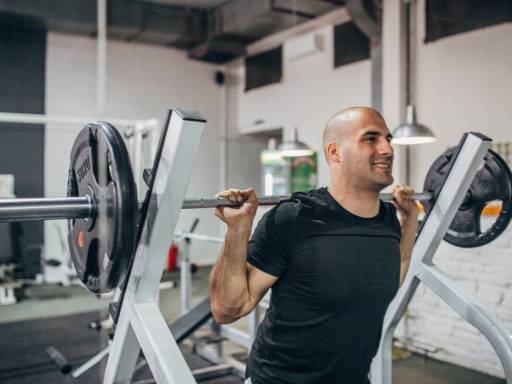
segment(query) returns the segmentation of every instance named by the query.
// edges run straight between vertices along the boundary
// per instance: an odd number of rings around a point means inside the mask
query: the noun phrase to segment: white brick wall
[[[419,342],[440,350],[431,354],[430,357],[499,377],[504,377],[503,369],[496,354],[487,340],[480,332],[465,321],[425,285],[421,284],[408,308],[407,313],[398,326],[395,336],[412,340],[412,350]],[[456,283],[502,322],[508,330],[512,330],[512,225],[494,242],[480,248],[468,249],[457,248],[445,242],[442,243],[434,258],[434,263],[453,278]],[[483,218],[483,226],[490,222],[491,218]]]

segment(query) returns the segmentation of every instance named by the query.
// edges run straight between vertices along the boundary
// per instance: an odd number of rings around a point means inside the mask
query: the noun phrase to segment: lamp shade
[[[421,144],[435,142],[436,138],[433,132],[427,127],[421,124],[417,123],[415,108],[412,104],[406,107],[406,122],[398,127],[392,132],[393,136],[392,143],[400,145],[404,145]]]
[[[290,141],[284,141],[278,145],[278,149],[283,157],[293,157],[308,156],[313,154],[315,152],[311,148],[304,143],[299,141],[298,138],[297,128],[295,126],[294,133],[294,139]]]

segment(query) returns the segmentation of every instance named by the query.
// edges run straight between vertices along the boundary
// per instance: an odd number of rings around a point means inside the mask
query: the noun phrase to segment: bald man
[[[323,136],[323,147],[330,172],[330,187],[293,194],[291,201],[279,204],[263,216],[249,241],[257,205],[256,195],[252,189],[223,191],[221,195],[243,203],[239,209],[219,208],[214,213],[227,224],[225,243],[210,277],[210,294],[214,318],[219,323],[230,323],[250,313],[267,291],[272,288],[270,306],[258,330],[247,365],[247,383],[328,384],[340,383],[355,384],[369,383],[368,374],[372,359],[378,349],[385,312],[406,274],[418,224],[418,211],[410,188],[397,186],[394,190],[395,202],[387,204],[379,199],[379,191],[392,184],[393,149],[390,143],[392,137],[382,116],[370,107],[352,107],[339,112],[328,121]]]

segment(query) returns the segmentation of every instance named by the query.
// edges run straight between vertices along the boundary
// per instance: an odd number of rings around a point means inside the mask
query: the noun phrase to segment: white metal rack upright
[[[206,121],[199,114],[180,110],[176,110],[169,114],[162,133],[161,152],[156,167],[153,171],[153,185],[146,217],[144,221],[127,285],[110,351],[103,383],[129,383],[132,377],[141,348],[157,383],[173,383],[180,384],[195,383],[194,378],[180,351],[158,306],[156,298],[166,259],[170,238],[168,234],[174,232],[192,170],[193,163]]]
[[[463,142],[459,147],[458,154],[443,185],[416,241],[411,258],[410,266],[405,280],[394,299],[389,306],[385,316],[381,341],[379,349],[372,363],[371,370],[372,384],[392,384],[392,336],[397,325],[420,283],[425,284],[465,320],[479,330],[488,340],[496,352],[502,364],[508,384],[512,384],[512,335],[498,319],[461,289],[453,280],[433,263],[433,257],[447,231],[458,209],[462,203],[468,189],[477,172],[492,141],[482,135],[469,133],[465,136]]]

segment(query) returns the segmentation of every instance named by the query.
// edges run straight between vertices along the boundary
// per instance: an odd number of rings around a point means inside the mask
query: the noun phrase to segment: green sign
[[[317,186],[317,156],[316,152],[309,156],[293,158],[292,162],[291,173],[291,192],[304,191],[316,188]]]

